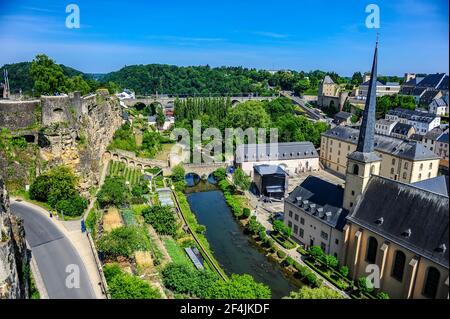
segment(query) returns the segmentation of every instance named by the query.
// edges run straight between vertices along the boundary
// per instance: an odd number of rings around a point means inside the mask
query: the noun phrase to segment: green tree
[[[217,181],[218,182],[219,182],[225,179],[226,177],[226,169],[224,168],[218,168],[213,174],[215,178]]]
[[[363,77],[361,73],[362,72],[355,72],[352,76],[351,83],[355,85],[359,85],[363,83]]]
[[[127,273],[123,272],[117,264],[109,264],[104,266],[104,270],[105,276],[107,280],[109,292],[112,299],[158,299],[162,297],[158,289],[152,287],[145,281],[137,277]]]
[[[162,108],[163,107],[157,107],[156,110],[156,122],[158,126],[158,127],[162,127],[164,124],[166,119],[165,116],[164,112]]]
[[[271,293],[270,288],[263,284],[255,282],[253,278],[249,274],[241,275],[233,274],[228,281],[218,280],[211,286],[208,292],[208,298],[213,299],[271,299]]]
[[[283,221],[279,220],[275,220],[274,222],[273,220],[273,230],[278,233],[287,238],[291,236],[292,234],[292,228],[289,227],[284,224]]]
[[[66,79],[66,85],[69,92],[79,91],[82,95],[84,95],[88,94],[92,90],[89,84],[85,81],[81,75],[77,75]]]
[[[233,182],[236,186],[242,190],[247,190],[250,188],[251,180],[249,176],[245,174],[245,173],[241,168],[237,168],[234,172],[233,177]]]
[[[298,292],[292,291],[288,297],[284,297],[283,299],[344,299],[344,297],[338,292],[329,288],[324,286],[317,288],[312,288],[307,286],[303,286]]]
[[[148,251],[150,248],[150,241],[145,229],[146,228],[135,226],[124,226],[114,229],[110,232],[103,235],[98,242],[98,250],[110,258],[116,258],[120,256],[131,258],[135,251]]]
[[[125,183],[124,178],[120,177],[112,177],[110,176],[105,179],[105,181],[97,195],[97,200],[101,208],[111,205],[120,206],[126,203],[129,197],[129,190]]]
[[[31,64],[30,70],[30,74],[34,82],[34,92],[36,96],[45,95],[52,95],[58,92],[68,92],[67,82],[67,78],[64,74],[63,69],[47,56],[43,54],[39,54],[34,59]]]
[[[326,255],[324,259],[325,259],[325,264],[329,267],[330,267],[334,268],[338,266],[338,261],[336,257],[332,255]]]
[[[339,271],[341,274],[342,275],[345,277],[347,277],[349,273],[349,268],[346,266],[341,266],[339,270]]]
[[[309,251],[310,255],[314,257],[315,259],[320,260],[324,260],[325,256],[325,254],[320,246],[312,246]]]
[[[218,279],[216,274],[209,270],[205,270],[201,271],[189,266],[185,264],[180,264],[170,263],[163,269],[162,274],[164,286],[174,291],[174,292],[188,294],[201,298],[205,298],[208,296],[208,292],[210,288]]]
[[[373,287],[371,287],[369,286],[369,282],[367,278],[368,277],[360,277],[357,282],[357,286],[360,292],[360,293],[364,294],[369,293],[373,291]]]
[[[255,101],[247,101],[239,104],[230,110],[227,115],[225,120],[227,127],[240,128],[245,131],[248,128],[265,128],[269,127],[270,122],[270,118],[263,107],[262,103]]]
[[[151,224],[157,233],[163,235],[170,235],[174,236],[177,232],[178,226],[175,216],[170,206],[164,206],[156,205],[147,208],[142,211],[142,214],[144,218],[145,222]]]
[[[56,205],[56,208],[59,213],[62,213],[67,216],[81,216],[84,212],[85,210],[88,206],[88,201],[84,198],[77,194],[70,198],[58,201]]]
[[[184,167],[180,164],[175,166],[172,169],[172,173],[171,177],[172,181],[177,182],[186,180],[185,179],[185,177],[186,173]]]

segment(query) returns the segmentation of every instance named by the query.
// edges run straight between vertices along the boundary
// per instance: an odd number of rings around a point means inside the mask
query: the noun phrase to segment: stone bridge
[[[118,161],[122,162],[129,166],[134,167],[141,169],[151,168],[157,166],[164,170],[168,170],[169,166],[168,161],[159,160],[151,159],[147,159],[138,157],[132,152],[121,150],[111,150],[104,153],[104,163],[108,162],[109,160]]]
[[[180,96],[171,96],[155,97],[157,96],[151,97],[146,97],[134,99],[123,99],[122,101],[125,105],[129,107],[133,106],[137,103],[140,102],[148,105],[154,102],[160,103],[165,109],[169,109],[174,107],[174,103],[177,97],[181,100],[185,99],[188,97],[195,97],[193,96],[178,95]],[[229,97],[233,105],[244,102],[254,100],[252,101],[256,101],[271,100],[276,98],[279,96],[271,96],[267,97],[261,96],[231,96]],[[207,97],[228,97],[226,96],[212,95],[210,96],[204,96]]]
[[[212,173],[219,168],[226,168],[229,164],[226,162],[218,162],[214,163],[202,163],[198,164],[188,163],[183,165],[185,170],[186,174],[193,173],[197,174],[201,177],[206,176],[206,177],[210,175]]]

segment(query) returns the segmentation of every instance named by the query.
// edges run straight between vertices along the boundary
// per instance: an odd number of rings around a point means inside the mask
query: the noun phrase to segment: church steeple
[[[355,206],[363,192],[372,174],[379,175],[381,158],[376,155],[374,151],[375,125],[376,97],[378,46],[378,39],[377,39],[369,84],[368,93],[366,101],[356,150],[348,155],[345,190],[344,191],[343,208],[350,210]]]
[[[358,142],[356,152],[369,153],[373,152],[374,148],[375,121],[376,101],[377,79],[377,66],[378,44],[378,39],[377,39],[373,61],[371,73],[371,77],[369,83],[368,92],[365,104]]]

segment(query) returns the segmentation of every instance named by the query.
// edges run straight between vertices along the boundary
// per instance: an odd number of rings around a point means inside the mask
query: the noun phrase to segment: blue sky
[[[429,73],[438,72],[448,72],[449,65],[448,20],[448,0],[398,0],[394,1],[356,0],[331,1],[327,0],[290,0],[286,1],[246,0],[207,1],[201,0],[94,1],[80,0],[18,0],[12,1],[0,0],[0,64],[29,61],[38,53],[45,53],[57,61],[86,72],[109,72],[131,64],[163,63],[181,65],[242,66],[269,69],[322,70],[338,72],[343,75],[350,75],[355,71],[369,71],[377,29],[365,28],[365,6],[373,2],[380,7],[381,13],[379,74],[401,75],[405,72]],[[69,29],[65,27],[66,5],[76,3],[80,9],[81,29]]]

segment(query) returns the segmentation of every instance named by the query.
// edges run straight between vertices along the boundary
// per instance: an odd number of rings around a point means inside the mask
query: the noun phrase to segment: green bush
[[[247,274],[243,275],[239,275],[233,274],[229,281],[217,280],[208,290],[208,298],[217,299],[271,299],[271,292],[270,288],[263,284],[255,282],[252,276]]]
[[[217,275],[211,271],[207,270],[201,271],[189,266],[185,264],[180,264],[170,263],[163,269],[162,274],[164,286],[174,291],[174,292],[188,294],[201,298],[206,298],[208,295],[208,291],[217,279],[218,281]]]
[[[250,209],[246,207],[244,209],[243,207],[242,213],[242,217],[245,218],[249,218],[251,213]]]
[[[385,292],[378,292],[376,296],[379,299],[390,299],[389,295]]]
[[[171,207],[169,206],[154,205],[143,210],[142,212],[145,222],[151,224],[157,233],[163,235],[169,235],[173,236],[177,234],[178,226],[177,221],[174,213]]]
[[[346,266],[341,266],[339,269],[340,274],[345,277],[347,277],[349,273],[349,268]]]
[[[105,265],[104,269],[104,273],[107,280],[108,288],[110,294],[112,299],[158,299],[162,297],[158,289],[152,287],[145,281],[137,277],[127,273],[123,272],[117,264],[110,265]]]
[[[113,258],[121,256],[131,258],[135,251],[148,251],[151,247],[149,238],[146,232],[145,228],[136,226],[123,226],[113,230],[109,233],[103,235],[98,242],[98,250],[106,255],[106,257]]]
[[[105,181],[97,195],[97,199],[99,204],[102,208],[109,205],[120,206],[126,203],[129,197],[129,190],[125,183],[125,179],[121,177],[107,177]]]
[[[277,256],[282,259],[283,259],[285,258],[287,254],[283,251],[282,250],[278,250],[277,252]],[[290,258],[289,256],[288,258]]]
[[[294,263],[295,262],[293,258],[289,256],[288,256],[285,261],[288,266],[292,266]]]
[[[76,193],[73,197],[66,199],[58,201],[56,205],[56,209],[59,213],[63,213],[66,216],[72,216],[70,217],[81,216],[84,212],[84,211],[88,206],[88,201],[84,198],[77,194]]]

